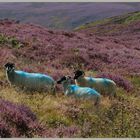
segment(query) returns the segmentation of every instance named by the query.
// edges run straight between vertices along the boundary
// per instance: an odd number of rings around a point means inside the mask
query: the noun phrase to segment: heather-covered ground
[[[22,68],[30,69],[34,68],[36,72],[38,68],[40,72],[45,72],[53,75],[56,68],[60,68],[56,71],[58,72],[63,70],[67,71],[70,67],[72,70],[79,67],[89,70],[118,73],[133,75],[134,74],[139,73],[140,66],[139,35],[139,29],[140,25],[139,21],[135,21],[129,24],[111,24],[102,26],[106,29],[99,30],[101,33],[96,35],[93,31],[94,27],[89,30],[89,31],[85,29],[80,32],[75,32],[57,31],[48,29],[37,25],[29,24],[24,24],[12,21],[0,21],[0,31],[1,49],[0,56],[2,61],[0,63],[5,63],[9,59],[13,59],[16,63],[18,67],[24,69]],[[106,30],[111,31],[110,25],[115,26],[118,30],[110,35],[110,32],[106,32],[104,35],[102,32]],[[21,67],[22,63],[20,62],[24,62],[24,65]],[[119,28],[118,26],[124,26]],[[51,71],[48,70],[51,68]]]
[[[22,104],[30,108],[30,112],[34,113],[36,117],[36,121],[35,124],[42,128],[43,126],[42,133],[35,132],[31,133],[33,129],[29,129],[30,136],[25,134],[25,132],[20,135],[15,136],[21,137],[96,137],[140,137],[140,105],[139,101],[140,97],[140,50],[139,41],[140,33],[139,31],[140,25],[138,20],[128,23],[124,28],[120,25],[111,24],[118,29],[119,25],[119,32],[115,30],[112,34],[109,32],[103,33],[99,31],[97,32],[91,31],[96,27],[94,27],[89,30],[82,28],[82,31],[73,31],[69,32],[65,31],[57,31],[42,27],[38,25],[20,23],[16,21],[5,20],[0,22],[0,96],[2,100],[7,100],[18,106]],[[105,77],[114,80],[117,84],[117,97],[111,100],[107,97],[102,97],[101,103],[98,109],[94,107],[92,103],[88,101],[78,101],[72,98],[63,96],[62,87],[57,85],[57,96],[47,95],[44,93],[28,93],[16,88],[10,87],[6,79],[5,72],[3,65],[9,61],[14,62],[17,69],[24,70],[30,72],[36,72],[45,73],[51,76],[56,80],[63,75],[73,75],[74,70],[79,69],[85,70],[87,76]],[[17,133],[13,133],[14,130],[10,131],[12,133],[6,137],[13,137],[21,130],[15,127]],[[111,29],[110,26],[103,26],[104,30]],[[20,111],[19,107],[15,107],[16,111]],[[15,112],[11,108],[11,112]],[[5,115],[5,112],[0,113]],[[32,119],[31,121],[31,127],[32,125]],[[12,123],[4,125],[10,125]]]

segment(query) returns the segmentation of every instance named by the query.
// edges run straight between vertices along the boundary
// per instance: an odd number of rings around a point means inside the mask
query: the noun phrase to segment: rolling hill
[[[119,15],[130,12],[134,12],[135,11],[140,10],[140,4],[138,3],[25,3],[21,2],[23,3],[0,3],[0,17],[1,19],[6,18],[18,20],[25,23],[30,23],[28,22],[39,24],[52,29],[65,29],[69,30],[74,28],[82,24],[87,23],[105,18]]]
[[[82,31],[82,29],[84,33],[86,30],[89,34],[89,32],[102,35],[117,35],[117,34],[119,35],[123,33],[124,34],[128,33],[129,34],[135,33],[135,35],[138,31],[139,33],[139,25],[140,17],[140,13],[139,11],[135,11],[137,12],[134,12],[126,14],[120,16],[110,17],[112,18],[107,18],[102,20],[98,20],[95,22],[88,23],[80,26],[74,29],[77,31]]]

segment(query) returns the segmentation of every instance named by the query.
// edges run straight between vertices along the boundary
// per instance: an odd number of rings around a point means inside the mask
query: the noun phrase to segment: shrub
[[[1,33],[0,38],[0,44],[5,44],[7,42],[7,38],[3,35]]]
[[[22,42],[21,44],[19,40],[18,40],[14,37],[9,37],[5,35],[1,34],[0,35],[0,44],[8,44],[12,46],[14,48],[19,48],[23,47],[23,46]]]
[[[23,105],[14,104],[8,101],[7,101],[0,99],[0,133],[0,137],[33,137],[35,135],[39,135],[40,132],[43,131],[43,127],[38,123],[36,116],[29,108]]]
[[[112,80],[119,86],[123,88],[128,92],[132,90],[133,88],[133,86],[131,82],[126,79],[125,79],[121,76],[120,75],[116,75],[108,73],[100,73],[95,77],[102,78],[108,78]]]
[[[61,55],[60,62],[63,66],[64,66],[68,68],[80,69],[87,65],[88,63],[88,58],[84,55],[81,53],[83,52],[75,53],[71,51],[72,52],[69,52],[65,53],[62,57]]]

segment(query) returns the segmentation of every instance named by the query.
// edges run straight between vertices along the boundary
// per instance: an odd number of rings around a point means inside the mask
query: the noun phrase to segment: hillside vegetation
[[[115,34],[119,32],[119,33],[124,31],[126,32],[127,30],[131,30],[131,22],[133,27],[135,22],[136,26],[138,22],[139,24],[140,18],[140,12],[138,11],[135,12],[126,14],[119,16],[112,17],[110,18],[106,18],[102,20],[98,20],[94,22],[88,23],[80,26],[74,29],[77,31],[81,30],[85,31],[86,30],[99,34],[103,33],[104,34],[113,34],[113,33]]]
[[[119,28],[119,32],[113,32],[111,35],[108,31],[104,36],[98,29],[98,33],[86,28],[75,32],[59,31],[52,30],[33,24],[25,24],[9,20],[0,20],[0,91],[1,105],[5,110],[1,109],[0,118],[0,136],[3,137],[88,137],[86,138],[93,137],[140,137],[140,90],[140,48],[139,44],[140,38],[140,23],[133,21],[125,28]],[[117,98],[111,99],[102,96],[100,106],[96,109],[91,101],[83,100],[77,100],[73,98],[64,96],[63,93],[62,87],[57,85],[56,97],[50,94],[35,92],[30,92],[24,91],[16,87],[10,87],[10,86],[6,78],[5,71],[3,65],[9,61],[15,63],[17,69],[24,70],[28,72],[36,72],[48,74],[56,80],[63,75],[73,75],[74,70],[79,69],[83,69],[86,73],[87,76],[100,77],[105,77],[114,80],[117,84]],[[17,114],[15,119],[11,119],[10,115]],[[103,27],[110,29],[110,26],[103,25]],[[7,120],[3,122],[4,116],[6,116]],[[26,129],[21,129],[22,123]],[[139,14],[134,12],[134,17]],[[18,121],[20,122],[21,126],[18,126]],[[112,25],[118,27],[112,23]],[[128,22],[128,17],[126,21]]]

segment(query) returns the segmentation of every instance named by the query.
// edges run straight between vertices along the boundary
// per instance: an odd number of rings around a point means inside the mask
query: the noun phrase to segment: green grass
[[[121,16],[117,16],[109,18],[106,18],[102,20],[98,20],[87,24],[82,25],[74,29],[74,30],[78,31],[79,30],[85,29],[99,25],[98,26],[100,25],[111,24],[113,23],[116,24],[126,25],[131,23],[135,21],[139,21],[140,19],[140,12],[132,12],[134,13],[129,13]]]
[[[0,44],[4,45],[8,45],[12,47],[13,48],[19,49],[19,48],[23,47],[23,46],[22,42],[21,44],[19,40],[14,37],[9,37],[2,34],[0,34]]]
[[[86,24],[84,24],[80,26],[75,28],[74,30],[80,30],[92,27],[97,25],[101,25],[109,22],[111,20],[108,18],[100,20],[99,20]]]

